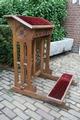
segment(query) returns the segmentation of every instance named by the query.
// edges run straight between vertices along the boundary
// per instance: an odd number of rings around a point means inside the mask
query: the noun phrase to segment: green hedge
[[[66,11],[67,1],[65,0],[41,0],[43,1],[39,0],[30,0],[29,2],[28,0],[28,5],[26,9],[22,14],[24,15],[33,16],[37,16],[42,17],[49,20],[50,21],[55,25],[55,27],[52,34],[52,41],[57,41],[62,39],[65,35],[65,30],[63,26],[63,23],[67,15],[67,9]]]
[[[3,18],[3,15],[11,14],[18,15],[16,14],[20,15],[37,16],[42,17],[46,19],[47,19],[52,22],[55,26],[54,30],[52,34],[52,41],[61,40],[65,35],[65,31],[63,25],[63,23],[65,19],[67,14],[66,7],[67,2],[66,1],[68,0],[0,0],[0,25],[1,23],[0,28],[0,63],[2,64],[7,63],[5,64],[11,65],[13,64],[12,49],[12,48],[11,31],[9,27],[8,28],[6,19]]]
[[[0,25],[0,64],[6,64],[11,66],[13,63],[12,49],[12,42],[11,37],[12,39],[11,35],[12,37],[11,32],[11,31],[9,27],[10,26],[4,25]]]
[[[67,15],[67,11],[66,8],[67,4],[67,0],[1,0],[0,9],[0,23],[3,24],[7,24],[6,20],[3,17],[3,15],[8,14],[15,14],[22,15],[35,16],[42,17],[46,19],[47,19],[52,22],[55,26],[54,30],[52,34],[52,41],[61,40],[65,35],[65,31],[63,25],[63,23]]]

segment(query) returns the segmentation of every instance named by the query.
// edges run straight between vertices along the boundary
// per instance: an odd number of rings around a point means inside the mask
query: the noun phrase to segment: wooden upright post
[[[36,40],[34,40],[33,45],[33,76],[35,74],[36,70]]]
[[[40,48],[42,49],[40,49],[41,55],[41,72],[43,72],[44,66],[44,39],[41,39],[41,44]]]
[[[17,44],[15,34],[14,32],[13,39],[13,50],[14,62],[14,78],[15,76],[14,86],[16,86],[17,88],[19,81],[18,71],[17,58]]]
[[[21,85],[24,86],[25,77],[24,74],[24,43],[22,42],[20,42],[20,61],[21,73]]]
[[[46,49],[47,47],[46,52],[46,60],[45,71],[46,73],[51,74],[52,73],[49,67],[49,63],[50,55],[50,46],[51,36],[50,34],[47,38],[47,45]]]

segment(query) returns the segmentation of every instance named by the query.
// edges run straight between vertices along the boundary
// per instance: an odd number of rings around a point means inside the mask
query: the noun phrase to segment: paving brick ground
[[[65,72],[69,73],[74,74],[74,78],[77,82],[78,83],[77,86],[71,86],[69,91],[64,101],[68,107],[68,109],[56,106],[53,104],[46,103],[42,101],[36,100],[32,98],[15,93],[12,90],[11,92],[11,88],[14,78],[14,74],[12,71],[8,70],[4,70],[1,72],[0,73],[0,120],[80,120],[80,56],[77,54],[72,53],[68,53],[66,54],[61,55],[51,58],[50,66],[53,71],[53,75],[54,74],[61,76],[60,75]],[[39,91],[38,91],[39,93],[44,92],[46,95],[54,84],[55,82],[56,81],[51,81],[42,79],[40,78],[36,78],[35,83],[38,87]]]

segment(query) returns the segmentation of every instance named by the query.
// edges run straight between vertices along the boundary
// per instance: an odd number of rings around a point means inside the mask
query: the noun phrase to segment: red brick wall
[[[68,2],[67,10],[68,12],[68,16],[65,22],[65,27],[67,32],[67,36],[73,38],[74,38],[74,44],[78,46],[79,46],[80,42],[80,7],[79,2],[78,2],[74,4],[73,5],[72,0],[67,0]],[[78,1],[79,0],[77,0],[77,1]]]

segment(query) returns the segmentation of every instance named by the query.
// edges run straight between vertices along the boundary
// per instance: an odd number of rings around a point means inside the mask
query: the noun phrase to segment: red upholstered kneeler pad
[[[18,16],[19,18],[32,25],[51,25],[51,23],[47,20],[46,20],[43,18],[37,17],[25,16]]]
[[[69,74],[66,74],[66,73],[62,75],[58,80],[54,87],[49,94],[48,97],[54,98],[60,100],[62,99],[67,89],[70,85],[71,84],[73,75]]]

